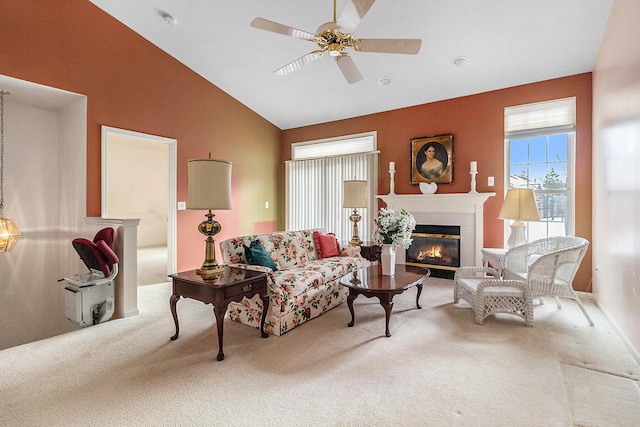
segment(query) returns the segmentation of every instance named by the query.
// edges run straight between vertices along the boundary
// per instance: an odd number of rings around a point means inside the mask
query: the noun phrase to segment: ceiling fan
[[[418,39],[355,39],[352,34],[376,0],[347,0],[338,18],[336,20],[336,0],[334,0],[333,21],[321,25],[314,34],[262,18],[256,18],[251,23],[252,27],[314,42],[318,45],[319,49],[311,52],[274,71],[275,74],[284,76],[321,57],[326,53],[335,58],[337,65],[349,84],[355,83],[363,79],[362,75],[347,51],[347,47],[359,52],[389,53],[400,54],[417,54],[420,50],[422,41]]]

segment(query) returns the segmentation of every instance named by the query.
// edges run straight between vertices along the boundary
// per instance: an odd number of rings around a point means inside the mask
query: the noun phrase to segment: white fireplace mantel
[[[438,217],[440,225],[461,225],[461,265],[481,265],[483,240],[483,206],[488,198],[496,195],[495,191],[487,193],[416,194],[394,195],[381,195],[375,196],[386,203],[388,209],[396,211],[404,209],[416,217],[416,222],[421,223],[426,218]],[[404,257],[398,256],[398,262],[404,262]],[[465,222],[469,218],[469,223]]]
[[[414,211],[421,212],[432,212],[471,213],[475,213],[483,210],[483,206],[486,200],[491,196],[495,196],[495,192],[489,193],[461,193],[437,194],[377,195],[376,197],[381,199],[387,204],[387,208],[395,210],[403,208],[410,212]]]

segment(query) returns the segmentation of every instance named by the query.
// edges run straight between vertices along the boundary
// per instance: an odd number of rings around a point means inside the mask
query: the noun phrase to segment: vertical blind
[[[357,209],[362,218],[358,225],[360,238],[364,241],[370,240],[372,229],[372,221],[377,203],[375,196],[377,192],[377,152],[291,161],[286,162],[286,230],[295,230],[314,228],[322,228],[327,232],[334,232],[340,242],[346,242],[351,239],[353,223],[348,219],[354,209],[342,208],[343,190],[343,180],[364,180],[368,181],[367,196],[367,209]]]

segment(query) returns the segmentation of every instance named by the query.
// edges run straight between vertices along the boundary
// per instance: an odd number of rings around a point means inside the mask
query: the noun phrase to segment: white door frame
[[[169,144],[169,181],[167,215],[168,219],[167,228],[167,255],[168,259],[167,274],[171,274],[177,271],[177,258],[176,254],[177,234],[177,214],[176,210],[177,204],[177,140],[169,138],[127,130],[106,126],[102,126],[102,160],[101,164],[102,174],[102,217],[106,219],[108,211],[108,182],[107,178],[108,152],[108,139],[111,134],[134,137],[143,139],[153,142],[165,144]]]

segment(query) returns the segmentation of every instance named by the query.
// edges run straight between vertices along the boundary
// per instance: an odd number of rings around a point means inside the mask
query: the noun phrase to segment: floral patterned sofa
[[[240,267],[267,272],[270,302],[264,327],[266,332],[278,336],[344,302],[349,290],[338,284],[338,280],[348,273],[370,265],[370,262],[361,256],[359,246],[342,246],[333,238],[338,249],[338,256],[321,257],[314,238],[314,231],[320,233],[324,238],[328,237],[321,228],[297,231],[285,231],[237,237],[220,242],[222,260],[227,265]],[[242,303],[229,303],[229,316],[233,320],[258,328],[263,308],[259,294],[250,299],[244,298]],[[258,240],[278,267],[276,271],[264,266],[248,264],[244,246],[251,246],[251,242]]]

